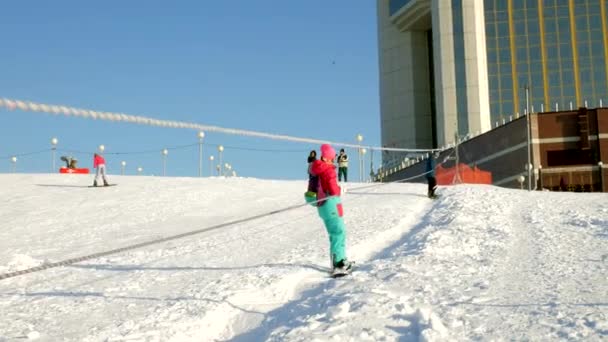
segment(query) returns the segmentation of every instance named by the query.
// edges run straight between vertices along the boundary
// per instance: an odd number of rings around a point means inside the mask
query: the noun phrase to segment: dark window
[[[548,166],[551,167],[564,166],[575,165],[592,164],[593,162],[592,154],[590,150],[570,149],[568,150],[547,151],[547,158]]]

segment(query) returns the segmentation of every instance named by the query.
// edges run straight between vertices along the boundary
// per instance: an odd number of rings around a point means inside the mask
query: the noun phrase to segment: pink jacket
[[[94,166],[92,167],[97,168],[98,166],[99,165],[105,165],[105,160],[102,156],[98,155],[97,154],[94,158]]]
[[[317,196],[323,196],[318,199],[326,197],[323,195],[336,196],[340,196],[341,190],[337,183],[336,178],[335,166],[324,162],[320,160],[315,160],[312,164],[311,169],[312,173],[318,176],[321,184],[321,187],[326,194],[317,194]]]

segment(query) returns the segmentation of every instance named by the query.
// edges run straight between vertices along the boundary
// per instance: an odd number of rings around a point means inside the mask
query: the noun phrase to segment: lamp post
[[[527,171],[528,183],[528,191],[532,191],[532,171],[533,173],[532,167],[529,166],[531,163],[531,118],[529,98],[530,96],[530,87],[527,83],[524,87],[525,92],[526,106],[525,110],[526,118],[526,132],[527,154],[527,162],[528,166]]]
[[[539,186],[540,187],[539,190],[542,191],[543,191],[543,186],[544,186],[543,182],[542,169],[542,165],[539,164],[538,168]]]
[[[14,173],[16,172],[16,168],[17,158],[18,157],[14,156],[11,159],[11,164],[12,164],[11,168],[11,172]]]
[[[101,145],[99,145],[98,149],[100,153],[103,153],[105,151],[105,147],[102,143]]]
[[[600,186],[601,192],[604,192],[604,187],[603,170],[603,163],[604,162],[600,161],[598,163],[600,179]]]
[[[203,131],[199,131],[197,135],[199,140],[199,177],[202,177],[203,159],[203,139],[205,135],[205,134]]]
[[[520,184],[520,189],[523,190],[523,184],[525,180],[525,177],[522,175],[520,175],[517,180],[518,180],[518,181]]]
[[[362,148],[361,151],[362,158],[361,165],[361,173],[362,181],[365,181],[365,155],[367,151],[365,148]]]
[[[222,156],[224,149],[223,145],[219,145],[218,147],[219,157],[219,161],[220,169],[218,175],[219,176],[223,176],[223,173],[221,169],[222,167]]]
[[[209,175],[210,177],[213,176],[213,165],[214,157],[212,154],[209,158],[209,168],[210,170]]]
[[[137,168],[138,175],[142,175],[141,174],[143,170],[143,169],[141,166]]]
[[[168,151],[166,148],[162,150],[163,164],[163,176],[166,176],[166,161],[168,153]]]
[[[360,146],[358,149],[358,155],[359,173],[359,181],[362,182],[362,151]],[[356,139],[359,145],[360,145],[363,139],[363,137],[361,134],[357,134]]]
[[[237,176],[237,174],[235,170],[232,170],[232,176],[235,177]]]
[[[54,136],[51,140],[51,161],[52,159],[51,167],[51,171],[52,173],[55,172],[55,166],[56,168],[55,160],[56,156],[55,155],[56,151],[56,147],[58,143],[58,139],[55,137]]]
[[[218,165],[216,165],[216,169],[218,176],[220,175],[220,171],[221,167],[218,163]]]
[[[225,162],[224,167],[222,174],[227,175],[228,175],[230,174],[226,171],[229,171],[231,168],[230,164],[226,163]]]
[[[124,175],[125,173],[126,161],[122,161],[121,164],[121,175]]]

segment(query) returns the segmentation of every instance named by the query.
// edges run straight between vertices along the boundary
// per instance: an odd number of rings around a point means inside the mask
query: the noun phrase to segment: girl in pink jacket
[[[100,174],[102,177],[104,186],[109,186],[109,185],[106,179],[105,164],[105,159],[100,155],[96,153],[94,155],[94,168],[96,168],[96,174],[93,186],[97,187],[98,185],[98,181]]]

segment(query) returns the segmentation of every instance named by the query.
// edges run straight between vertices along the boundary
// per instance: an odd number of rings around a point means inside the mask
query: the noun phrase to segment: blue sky
[[[72,1],[17,1],[4,4],[0,29],[4,37],[0,63],[4,69],[0,81],[0,97],[182,121],[354,143],[356,134],[362,133],[365,143],[378,146],[380,142],[376,9],[375,1],[299,1],[112,1],[94,2]],[[133,174],[137,166],[143,167],[146,174],[161,174],[161,148],[196,143],[196,131],[152,127],[15,111],[0,110],[0,172],[10,171],[9,155],[49,149],[51,136],[59,139],[58,148],[93,152],[99,144],[105,144],[109,173],[120,173],[120,161],[127,161],[127,173]],[[307,151],[318,146],[208,133],[206,138],[204,175],[209,175],[209,154],[217,155],[216,144],[225,144],[224,159],[242,176],[282,179],[304,179]],[[198,174],[198,148],[194,146],[169,151],[167,173],[171,176],[194,176]],[[23,172],[50,172],[50,152],[19,157],[16,169]],[[91,154],[75,154],[81,166],[92,167]],[[358,177],[355,151],[351,151],[351,179]],[[116,155],[112,152],[159,150],[155,153]],[[267,152],[244,150],[238,147],[281,151]],[[374,163],[377,168],[379,157],[377,152]],[[369,173],[369,154],[366,166]]]

